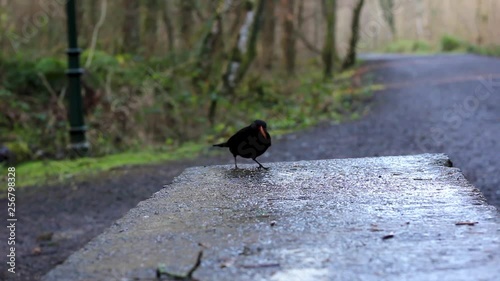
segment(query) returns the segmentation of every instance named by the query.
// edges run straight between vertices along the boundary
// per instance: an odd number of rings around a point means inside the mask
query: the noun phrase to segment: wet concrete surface
[[[448,158],[440,153],[411,156],[268,163],[270,170],[259,170],[253,165],[240,165],[244,169],[234,170],[232,165],[188,168],[169,185],[138,205],[82,249],[69,257],[65,262],[48,273],[42,280],[155,280],[158,266],[168,273],[184,274],[192,268],[199,251],[203,252],[200,266],[194,271],[193,278],[200,280],[476,280],[498,280],[500,273],[500,216],[495,208],[488,205],[480,191],[467,182],[459,170],[449,166]]]

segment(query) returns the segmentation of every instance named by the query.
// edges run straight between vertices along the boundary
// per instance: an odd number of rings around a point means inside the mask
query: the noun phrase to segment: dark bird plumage
[[[256,160],[256,158],[264,153],[271,145],[271,138],[266,129],[268,124],[261,120],[255,120],[252,124],[240,130],[235,134],[229,138],[227,142],[212,145],[218,147],[229,147],[230,152],[233,154],[235,161],[235,167],[237,169],[236,156],[240,156],[244,158],[250,158],[259,164],[259,168],[268,169]]]

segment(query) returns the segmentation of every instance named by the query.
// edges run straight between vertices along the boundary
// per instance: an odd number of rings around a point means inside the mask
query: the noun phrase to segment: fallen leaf
[[[235,259],[236,258],[227,258],[223,260],[222,261],[220,264],[220,268],[225,268],[232,267],[234,265]]]
[[[39,234],[36,239],[38,241],[51,241],[54,233],[52,232],[47,232],[45,233]]]
[[[42,252],[41,248],[37,246],[38,247],[33,248],[32,253],[32,254],[36,255],[40,255]]]
[[[278,263],[266,263],[264,264],[251,264],[241,265],[242,268],[252,269],[255,268],[263,268],[274,267],[278,267],[281,265]]]
[[[210,248],[210,244],[202,243],[204,242],[199,242],[198,245],[203,248],[207,249]]]

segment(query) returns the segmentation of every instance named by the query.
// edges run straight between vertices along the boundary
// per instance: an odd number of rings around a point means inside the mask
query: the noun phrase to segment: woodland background
[[[249,1],[223,0],[86,0],[78,1],[79,45],[84,49],[80,64],[87,70],[83,78],[84,109],[92,155],[99,156],[127,151],[150,149],[169,151],[185,144],[207,144],[223,138],[256,118],[267,120],[275,134],[311,125],[323,120],[339,121],[358,118],[366,112],[372,90],[378,88],[368,80],[361,84],[356,74],[356,54],[372,52],[402,52],[423,53],[456,51],[500,55],[500,0],[262,0]],[[64,0],[0,0],[0,143],[16,154],[16,162],[44,159],[60,159],[68,157],[68,129],[66,103],[66,21]],[[231,69],[235,62],[239,69]],[[355,18],[359,10],[359,23]]]

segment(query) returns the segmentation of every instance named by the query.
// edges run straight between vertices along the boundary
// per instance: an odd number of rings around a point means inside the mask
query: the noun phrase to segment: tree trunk
[[[425,7],[423,1],[424,0],[415,0],[414,2],[416,7],[415,8],[416,15],[415,19],[415,23],[417,36],[419,40],[426,40],[428,36],[427,21],[426,17],[425,16]]]
[[[289,75],[293,74],[295,70],[295,54],[296,56],[295,47],[294,20],[294,3],[293,5],[294,0],[281,0],[282,9],[283,13],[282,23],[283,29],[282,47],[284,56],[284,62],[286,70]]]
[[[233,9],[235,10],[234,13],[230,18],[232,18],[232,22],[230,25],[227,36],[228,35],[231,38],[238,33],[239,29],[239,28],[242,24],[244,20],[244,16],[246,11],[244,8],[240,7]]]
[[[84,1],[76,1],[75,5],[76,11],[76,24],[78,37],[82,39],[80,42],[84,45],[88,42],[89,37],[87,35],[86,28],[84,23],[84,19],[85,9]]]
[[[358,0],[358,2],[354,8],[352,20],[351,25],[351,37],[347,54],[342,65],[342,69],[346,69],[354,65],[356,60],[356,50],[357,44],[359,40],[359,25],[362,8],[364,4],[364,0]]]
[[[254,4],[250,1],[247,1],[247,11],[245,21],[240,29],[237,42],[233,49],[232,55],[224,78],[226,91],[222,91],[228,94],[232,94],[237,84],[241,81],[254,58],[256,53],[256,43],[263,11],[264,3],[268,0],[259,0],[256,10],[253,9]]]
[[[380,5],[385,19],[391,30],[393,38],[396,36],[396,31],[394,19],[394,0],[379,0]]]
[[[476,44],[480,46],[483,45],[485,37],[484,34],[484,30],[486,30],[487,29],[488,15],[484,13],[483,12],[483,2],[482,0],[478,0],[477,2],[476,11],[476,20],[475,18],[477,31]]]
[[[164,23],[167,35],[168,41],[168,51],[171,52],[175,50],[175,42],[174,31],[171,19],[169,18],[171,17],[170,10],[169,0],[164,0],[163,3],[162,15],[162,19]]]
[[[333,67],[334,59],[336,55],[336,42],[335,38],[336,18],[337,0],[323,0],[325,8],[326,28],[325,40],[322,55],[324,67],[324,78],[327,79],[332,77],[333,73]]]
[[[275,27],[276,23],[275,16],[275,0],[268,0],[268,1],[263,17],[263,24],[262,37],[260,43],[261,43],[262,57],[263,64],[266,69],[271,70],[273,62],[274,55],[275,41]]]
[[[302,31],[301,29],[303,25],[304,21],[304,0],[299,0],[298,6],[297,17],[297,30]]]
[[[192,28],[194,20],[193,13],[194,8],[194,4],[193,0],[180,0],[180,29],[182,44],[183,48],[187,49],[191,48],[191,38]]]
[[[98,20],[98,0],[87,0],[88,6],[87,8],[88,20],[87,22],[92,26],[96,24]]]
[[[94,28],[98,21],[99,11],[98,1],[96,0],[87,0],[86,5],[87,3],[85,14],[85,33],[87,38],[91,38],[93,31]]]
[[[233,95],[234,91],[243,78],[254,59],[256,54],[256,49],[257,37],[259,32],[265,4],[268,0],[258,0],[256,9],[254,9],[254,1],[246,0],[246,13],[245,20],[239,31],[238,39],[232,50],[232,53],[222,78],[221,86],[217,92],[221,95],[226,96]],[[214,95],[209,110],[209,119],[212,125],[215,118],[217,103],[217,95]]]
[[[140,37],[139,32],[140,28],[139,21],[139,2],[135,0],[123,0],[124,10],[124,19],[122,27],[123,37],[123,43],[122,50],[127,53],[136,53],[140,45]]]
[[[156,41],[157,33],[157,25],[159,5],[158,0],[147,0],[146,3],[146,15],[144,23],[144,32],[143,30],[144,37],[143,46],[145,46],[147,55],[153,55],[155,50]]]
[[[319,37],[320,30],[322,27],[321,28],[321,24],[323,21],[322,12],[323,8],[322,5],[315,5],[314,20],[314,21],[313,42],[317,42],[320,40]],[[325,2],[321,1],[322,4]]]
[[[224,7],[230,6],[231,2],[230,0],[226,0],[226,5],[222,6],[222,0],[219,1],[220,5],[214,7],[215,12],[209,24],[209,28],[203,39],[199,54],[197,60],[198,70],[199,68],[198,74],[193,79],[193,83],[196,87],[199,81],[208,85],[209,92],[211,92],[215,89],[217,81],[215,84],[211,76],[213,72],[220,71],[220,54],[223,49],[222,38],[223,31],[222,18],[227,11]]]
[[[107,4],[108,6],[107,0],[102,0],[101,3],[101,8],[99,20],[93,26],[92,35],[90,41],[89,47],[88,49],[89,53],[87,57],[87,59],[85,63],[85,68],[89,68],[92,62],[93,56],[95,51],[98,38],[99,32],[105,21],[105,20],[107,13]]]
[[[6,25],[9,19],[9,16],[7,12],[6,11],[7,5],[7,1],[0,1],[0,18],[5,18],[5,21],[0,20],[0,30],[2,30],[2,32],[6,32],[5,36],[1,36],[0,39],[0,47],[3,51],[6,48],[9,35],[9,33],[5,31],[7,30]]]

